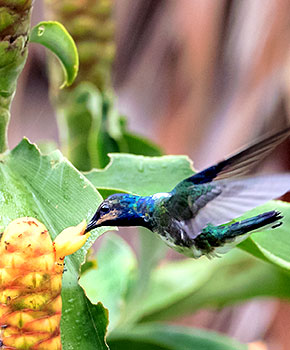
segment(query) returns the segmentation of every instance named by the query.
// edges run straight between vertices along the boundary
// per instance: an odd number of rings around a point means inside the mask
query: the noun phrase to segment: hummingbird
[[[112,194],[101,203],[86,228],[86,232],[102,226],[142,226],[154,232],[169,246],[175,250],[189,257],[198,258],[204,255],[211,258],[226,252],[249,236],[253,232],[268,228],[275,228],[281,225],[283,217],[281,213],[274,209],[243,220],[235,220],[246,212],[272,199],[278,198],[290,190],[290,173],[249,176],[252,170],[259,162],[273,151],[275,147],[287,138],[290,133],[290,126],[283,130],[262,139],[252,144],[231,156],[185,179],[179,183],[169,192],[143,196],[125,193]]]

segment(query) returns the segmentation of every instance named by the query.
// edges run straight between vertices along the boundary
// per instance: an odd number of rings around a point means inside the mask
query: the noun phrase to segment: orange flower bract
[[[62,304],[61,299],[61,283],[65,256],[74,252],[84,244],[89,235],[84,233],[86,225],[85,221],[75,227],[70,227],[57,236],[57,240],[53,243],[46,227],[35,218],[26,217],[17,219],[9,224],[1,237],[0,246],[0,334],[1,344],[6,349],[61,350],[60,323]]]

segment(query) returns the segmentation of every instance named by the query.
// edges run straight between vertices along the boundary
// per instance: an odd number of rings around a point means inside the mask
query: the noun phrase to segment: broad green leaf
[[[290,298],[289,286],[290,280],[290,276],[282,270],[277,267],[254,258],[249,255],[235,249],[227,254],[222,258],[209,261],[203,258],[196,261],[188,259],[173,263],[168,263],[168,267],[164,265],[164,271],[155,272],[149,289],[147,298],[143,304],[143,318],[139,321],[148,322],[175,319],[182,316],[191,314],[200,309],[207,308],[219,308],[256,297],[271,297]],[[172,279],[172,274],[166,273],[172,269],[175,270],[174,275],[183,270],[183,268],[188,268],[188,273],[185,278],[190,279],[182,283],[177,279]],[[194,274],[199,268],[207,274],[203,278],[197,279],[196,285],[194,282]],[[188,288],[181,288],[180,293],[178,291],[179,286],[186,286],[187,283]],[[165,285],[172,286],[166,291]],[[160,273],[162,275],[161,279],[157,280]],[[193,280],[191,287],[189,280]]]
[[[98,267],[95,269],[90,269],[82,275],[79,282],[85,291],[86,295],[90,299],[92,303],[96,303],[101,300],[103,304],[109,311],[109,318],[110,320],[109,329],[113,329],[117,324],[120,318],[120,314],[124,308],[124,304],[125,294],[128,288],[129,280],[133,271],[136,267],[136,259],[134,254],[128,244],[120,237],[111,233],[105,237],[103,242],[96,255]]]
[[[127,333],[112,334],[108,342],[111,350],[135,349],[142,350],[223,350],[246,350],[247,346],[243,345],[232,339],[214,332],[206,331],[199,329],[191,329],[187,327],[181,327],[164,325],[152,324],[154,325],[143,326],[139,326],[131,330]]]
[[[97,206],[102,199],[96,190],[84,176],[80,173],[57,151],[47,156],[42,156],[36,146],[24,139],[15,149],[3,156],[0,165],[0,225],[3,230],[12,219],[25,216],[32,216],[44,223],[53,238],[67,226],[76,225],[84,218],[88,220],[93,214],[92,203]],[[64,350],[78,348],[93,349],[106,349],[104,338],[107,320],[102,305],[92,306],[86,298],[82,289],[78,284],[78,277],[80,266],[84,260],[88,249],[97,237],[101,235],[105,230],[101,229],[93,232],[86,245],[72,256],[67,257],[65,261],[67,270],[64,274],[62,291],[63,309],[61,325],[63,345]],[[90,334],[90,340],[86,335]]]
[[[32,28],[29,39],[31,43],[32,42],[41,44],[53,52],[57,57],[60,61],[62,65],[64,70],[65,80],[62,87],[66,86],[70,86],[74,81],[77,75],[79,66],[79,61],[77,49],[73,39],[66,29],[61,23],[54,21],[48,21],[46,22],[41,22]]]
[[[113,153],[108,156],[112,159],[104,170],[93,170],[85,174],[88,179],[94,184],[97,189],[107,189],[124,192],[136,193],[142,195],[148,195],[160,192],[170,191],[178,182],[193,174],[192,164],[187,156],[173,156],[151,157],[139,156],[127,154],[115,154]]]
[[[51,140],[41,140],[37,142],[37,145],[39,149],[42,154],[47,154],[52,153],[52,152],[57,150],[58,149],[57,144],[55,141]]]
[[[290,269],[290,204],[282,201],[270,201],[270,202],[251,211],[242,216],[242,218],[250,217],[267,211],[276,210],[281,212],[283,216],[282,220],[283,224],[278,228],[265,230],[253,233],[247,240],[240,245],[241,248],[258,257],[268,261],[281,267],[288,270]]]
[[[108,312],[100,302],[93,304],[90,301],[86,296],[82,288],[79,286],[77,276],[75,275],[75,271],[68,271],[64,273],[63,280],[62,298],[63,302],[61,324],[61,337],[64,350],[76,349],[107,350],[108,348],[105,341],[108,323]],[[75,278],[72,278],[73,274]]]

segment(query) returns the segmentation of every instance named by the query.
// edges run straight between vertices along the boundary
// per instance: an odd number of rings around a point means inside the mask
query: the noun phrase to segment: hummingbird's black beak
[[[86,228],[85,232],[88,232],[96,228],[103,226],[109,226],[109,222],[111,225],[111,221],[114,219],[116,219],[116,216],[115,211],[109,211],[109,212],[104,214],[100,214],[100,212],[98,209],[97,211],[88,224]]]
[[[102,225],[98,224],[98,219],[97,221],[95,217],[93,217],[87,225],[86,230],[85,228],[85,233],[86,233],[92,230],[101,226]]]

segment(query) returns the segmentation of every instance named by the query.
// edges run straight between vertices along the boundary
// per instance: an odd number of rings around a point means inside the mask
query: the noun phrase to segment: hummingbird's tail
[[[202,233],[195,240],[196,247],[203,251],[209,257],[218,256],[225,253],[248,237],[251,233],[262,229],[275,228],[281,225],[283,221],[280,221],[283,217],[280,212],[274,210],[272,211],[266,212],[250,218],[227,225],[214,226],[210,225],[203,229]]]
[[[229,229],[225,232],[224,237],[225,240],[234,238],[237,236],[243,235],[249,232],[255,231],[265,227],[271,224],[273,229],[281,225],[283,221],[280,221],[283,217],[280,212],[273,210],[275,211],[271,211],[263,213],[251,218],[243,220],[239,222],[236,222],[226,227]]]

